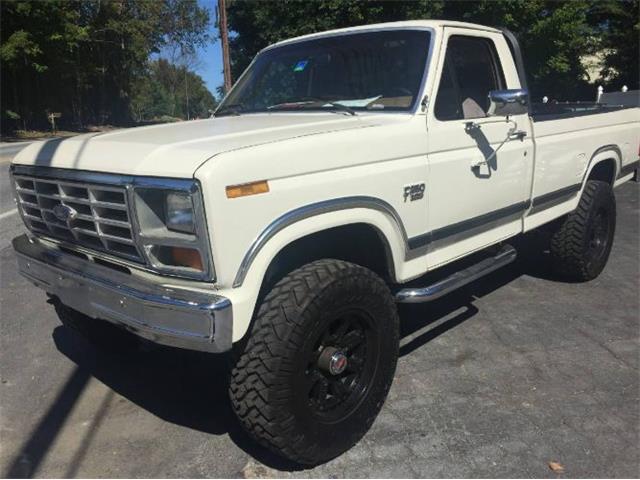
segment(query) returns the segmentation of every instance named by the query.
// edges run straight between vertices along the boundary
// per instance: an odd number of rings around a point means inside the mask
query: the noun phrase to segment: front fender
[[[292,230],[289,235],[282,236],[285,240],[283,247],[292,241],[312,233],[339,226],[356,223],[365,223],[374,227],[383,234],[389,248],[392,243],[397,243],[396,248],[390,248],[392,255],[402,258],[393,258],[393,264],[397,266],[399,260],[407,260],[420,253],[410,250],[407,234],[401,219],[395,209],[385,201],[377,198],[364,196],[355,196],[328,200],[307,205],[288,212],[274,220],[255,240],[245,255],[234,280],[233,287],[241,287],[248,272],[256,258],[268,243],[282,231],[297,223],[304,234],[291,239]],[[336,212],[350,210],[347,221],[323,216],[327,213]],[[365,210],[367,220],[360,222],[355,220],[353,211],[358,209]],[[404,258],[401,257],[401,250],[404,250]],[[384,232],[391,227],[391,231]]]
[[[393,275],[398,279],[420,273],[419,248],[411,249],[402,221],[395,210],[384,201],[367,197],[349,197],[321,202],[296,209],[285,214],[272,222],[256,239],[246,253],[241,263],[235,278],[233,287],[220,292],[230,298],[233,304],[234,320],[233,341],[238,341],[244,336],[250,324],[263,280],[269,266],[278,253],[292,242],[308,235],[332,228],[356,223],[370,225],[380,233],[386,242],[393,266]]]

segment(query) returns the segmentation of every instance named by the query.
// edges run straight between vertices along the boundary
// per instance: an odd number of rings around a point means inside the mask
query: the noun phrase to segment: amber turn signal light
[[[226,187],[226,196],[229,198],[235,198],[269,192],[269,186],[267,181],[259,181],[245,184],[229,186]]]
[[[171,256],[173,260],[173,265],[192,268],[200,271],[204,271],[202,260],[199,251],[191,248],[175,247],[170,247],[171,251]]]

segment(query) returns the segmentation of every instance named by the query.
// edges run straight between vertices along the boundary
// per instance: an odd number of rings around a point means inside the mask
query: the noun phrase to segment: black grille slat
[[[62,194],[66,197],[73,197],[83,199],[89,199],[89,194],[87,188],[73,186],[67,185],[61,185]]]
[[[38,194],[59,195],[59,188],[56,183],[37,181],[35,183],[35,192]]]

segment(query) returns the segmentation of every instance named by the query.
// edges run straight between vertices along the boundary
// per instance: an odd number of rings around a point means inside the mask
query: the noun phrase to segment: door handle
[[[488,165],[488,160],[491,158],[493,157],[493,153],[488,159],[483,158],[485,157],[479,158],[475,158],[471,160],[470,167],[472,169],[477,169],[484,165]]]
[[[522,140],[527,136],[527,132],[523,130],[516,130],[512,132],[510,132],[509,137],[510,140]]]

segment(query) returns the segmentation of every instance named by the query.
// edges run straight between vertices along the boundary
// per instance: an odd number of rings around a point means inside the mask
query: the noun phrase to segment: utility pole
[[[187,120],[190,120],[189,103],[188,81],[187,70],[186,65],[184,68],[184,76],[185,88],[186,108],[186,112]]]
[[[229,91],[232,85],[231,73],[230,69],[229,48],[228,38],[227,21],[225,0],[218,0],[218,18],[219,30],[222,46],[223,71],[224,77],[224,89],[225,95]]]

